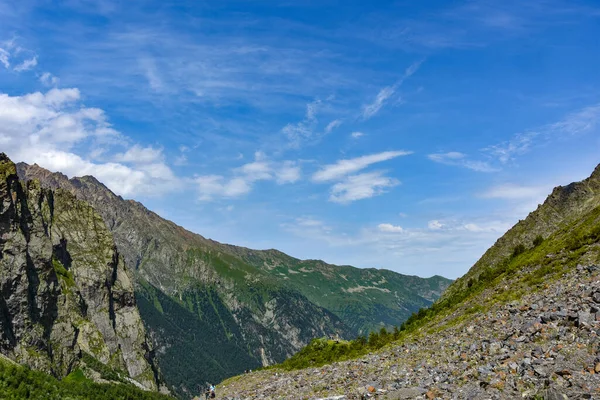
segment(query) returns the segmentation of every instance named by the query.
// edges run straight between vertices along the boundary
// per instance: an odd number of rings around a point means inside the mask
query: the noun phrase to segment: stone
[[[568,397],[564,394],[553,388],[552,388],[545,390],[544,397],[543,395],[544,400],[568,400]]]
[[[414,399],[428,392],[426,390],[419,387],[412,387],[410,388],[404,388],[389,392],[386,397],[386,399],[391,400],[401,400]]]
[[[116,248],[114,238],[99,214],[86,202],[78,200],[69,192],[43,189],[38,181],[21,182],[16,173],[16,167],[4,154],[0,154],[0,170],[5,173],[0,176],[0,224],[2,231],[0,250],[0,285],[3,289],[1,332],[5,332],[4,320],[9,320],[11,341],[2,343],[2,353],[9,358],[63,378],[75,367],[88,370],[90,377],[96,378],[92,366],[86,363],[83,352],[111,369],[125,371],[123,379],[132,378],[133,383],[149,390],[158,390],[161,383],[155,377],[156,366],[152,358],[152,346],[146,339],[146,331],[137,308],[132,280],[121,256]]]

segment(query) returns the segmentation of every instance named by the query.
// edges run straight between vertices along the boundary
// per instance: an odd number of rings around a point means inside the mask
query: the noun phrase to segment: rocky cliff
[[[101,218],[90,205],[75,198],[71,193],[59,189],[55,191],[43,188],[38,181],[20,182],[15,166],[4,154],[0,155],[0,351],[11,359],[60,378],[64,377],[76,369],[82,370],[88,378],[100,381],[107,379],[106,372],[113,371],[115,377],[126,380],[132,378],[138,385],[150,390],[158,390],[157,371],[153,362],[151,348],[146,340],[145,329],[136,306],[132,281],[118,252],[112,236]]]
[[[38,179],[47,188],[60,188],[91,204],[101,216],[114,236],[118,250],[132,267],[140,313],[157,349],[157,359],[168,383],[182,396],[193,392],[207,380],[216,381],[247,369],[282,361],[300,349],[315,337],[336,336],[350,338],[373,329],[400,323],[421,307],[431,304],[449,284],[449,280],[439,277],[428,279],[404,276],[390,271],[362,270],[348,266],[336,266],[317,261],[302,261],[273,250],[262,251],[221,244],[190,232],[148,210],[138,202],[122,199],[92,177],[69,178],[59,173],[52,173],[36,165],[18,164],[19,175],[25,180]]]
[[[227,399],[310,398],[317,399],[451,399],[583,399],[600,397],[600,341],[597,334],[600,324],[600,165],[588,179],[555,189],[545,202],[496,242],[463,278],[456,281],[429,309],[421,311],[406,321],[386,347],[356,359],[329,363],[314,363],[325,350],[331,359],[339,360],[361,345],[355,341],[307,347],[301,354],[303,359],[293,365],[315,365],[310,368],[292,370],[286,365],[230,379],[219,385],[220,393]]]

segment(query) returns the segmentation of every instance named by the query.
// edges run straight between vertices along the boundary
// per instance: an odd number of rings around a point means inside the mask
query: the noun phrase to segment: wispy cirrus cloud
[[[463,167],[469,169],[480,172],[494,172],[499,170],[491,166],[488,162],[480,161],[476,161],[468,159],[467,155],[459,152],[452,151],[452,152],[443,153],[439,153],[429,154],[428,158],[432,161],[443,164],[448,165]]]
[[[506,141],[484,148],[483,152],[497,158],[500,162],[504,164],[512,160],[517,156],[522,155],[528,152],[533,148],[537,146],[543,145],[551,141],[565,139],[572,136],[585,134],[596,131],[600,121],[600,104],[594,104],[573,112],[567,115],[561,120],[540,127],[540,128],[515,134],[512,138]]]
[[[387,86],[380,90],[372,103],[367,104],[362,107],[361,116],[363,120],[369,119],[378,113],[390,97],[394,95],[399,87],[404,83],[404,81],[414,74],[419,68],[423,61],[418,61],[409,66],[405,71],[401,79],[392,85],[391,86]]]
[[[514,200],[531,199],[541,199],[547,195],[552,189],[551,185],[528,186],[508,183],[499,185],[490,188],[481,194],[481,198]]]
[[[312,175],[312,181],[317,183],[330,182],[337,182],[331,186],[329,200],[332,202],[344,204],[359,200],[373,197],[385,193],[387,189],[391,188],[400,184],[397,179],[385,176],[383,171],[379,171],[357,174],[356,173],[365,169],[374,164],[390,160],[395,158],[412,154],[412,151],[387,151],[354,158],[341,160],[333,164],[325,165]]]
[[[538,146],[542,146],[552,141],[565,139],[577,135],[581,135],[596,131],[600,121],[600,104],[595,104],[583,108],[567,115],[561,120],[540,127],[515,134],[508,140],[481,149],[482,156],[490,160],[494,160],[501,165],[513,160],[518,156],[522,156]],[[435,162],[443,164],[462,167],[480,172],[495,172],[500,170],[499,166],[493,165],[490,161],[474,160],[465,154],[457,151],[429,154],[428,158]]]
[[[331,132],[342,124],[342,120],[340,119],[335,119],[328,124],[325,129],[325,133],[331,133]]]
[[[23,61],[19,64],[14,67],[14,71],[19,72],[25,71],[29,70],[33,68],[38,65],[37,56],[34,56],[33,58],[27,59]]]
[[[391,188],[400,184],[400,181],[394,178],[384,176],[384,172],[380,171],[376,171],[348,176],[331,187],[329,201],[344,204],[359,200],[370,198],[385,193],[387,189]]]
[[[349,174],[359,171],[368,167],[373,164],[378,163],[402,156],[410,155],[413,152],[401,150],[403,151],[389,151],[357,157],[352,159],[347,159],[341,160],[333,164],[330,164],[323,167],[312,176],[312,180],[316,182],[324,182],[339,179]]]
[[[282,132],[287,139],[290,147],[297,149],[307,142],[310,142],[318,139],[320,135],[317,131],[317,127],[318,121],[317,116],[320,110],[322,104],[321,100],[317,99],[307,104],[306,107],[305,117],[300,122],[287,124],[282,130]],[[325,132],[328,133],[335,127],[334,121],[328,125]],[[327,130],[331,124],[331,127],[328,132]]]
[[[14,38],[10,40],[0,41],[0,63],[7,69],[17,72],[22,72],[30,70],[36,67],[38,63],[38,57],[34,52],[21,46],[17,43],[17,39]]]

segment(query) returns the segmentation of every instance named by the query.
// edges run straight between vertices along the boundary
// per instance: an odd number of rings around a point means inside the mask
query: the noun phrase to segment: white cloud
[[[41,83],[46,86],[55,86],[58,84],[59,80],[60,79],[48,72],[44,72],[39,78]]]
[[[357,139],[364,136],[364,133],[357,131],[351,133],[351,137],[354,139]]]
[[[245,176],[246,179],[251,182],[255,181],[264,180],[271,180],[273,177],[273,171],[271,166],[268,161],[264,160],[257,156],[255,161],[250,163],[245,164],[237,169],[236,171]]]
[[[482,172],[494,172],[499,170],[493,167],[489,163],[482,161],[477,161],[469,160],[465,154],[459,152],[451,151],[453,152],[441,153],[429,154],[428,157],[431,160],[435,162],[447,165],[458,166],[470,169],[475,171]]]
[[[389,160],[401,156],[412,154],[410,151],[387,151],[379,153],[363,156],[351,159],[341,160],[334,164],[327,165],[323,167],[313,175],[312,179],[316,182],[325,182],[340,179],[349,174],[357,172],[373,164]]]
[[[282,130],[282,133],[287,137],[289,144],[292,148],[298,148],[306,142],[318,139],[320,135],[316,131],[318,121],[317,116],[319,109],[322,104],[322,100],[316,100],[306,105],[306,111],[304,119],[300,122],[287,124]],[[328,125],[326,129],[333,123],[336,121],[334,121]],[[331,129],[335,128],[335,123],[331,128]],[[326,130],[326,134],[330,132]]]
[[[2,48],[0,48],[0,62],[7,70],[10,66],[10,62],[9,61],[10,57],[10,53],[4,49]]]
[[[37,64],[37,58],[35,55],[32,59],[25,60],[16,66],[14,67],[14,71],[19,72],[26,71],[31,69],[38,65]]]
[[[281,162],[269,160],[262,152],[256,152],[254,161],[232,169],[232,175],[229,179],[221,175],[212,175],[200,176],[195,179],[200,191],[200,200],[207,201],[217,198],[235,198],[249,193],[252,189],[254,183],[258,181],[274,181],[280,185],[293,183],[297,181],[301,178],[301,168],[293,161],[286,160]]]
[[[330,192],[329,200],[336,203],[348,203],[354,201],[373,197],[384,193],[386,189],[396,186],[401,183],[396,179],[384,176],[380,171],[348,176],[344,180],[333,185]]]
[[[506,163],[512,160],[517,156],[525,154],[535,146],[551,141],[564,139],[571,136],[590,133],[596,129],[600,120],[600,104],[595,104],[569,114],[561,120],[550,124],[545,125],[537,129],[515,134],[510,140],[484,148],[483,151],[498,159],[502,163]]]
[[[301,171],[300,167],[295,164],[294,162],[290,161],[286,161],[276,170],[276,182],[279,184],[293,183],[301,179]]]
[[[339,119],[337,119],[332,121],[326,126],[325,131],[325,133],[329,134],[329,133],[342,124],[342,121]]]
[[[387,233],[399,233],[403,232],[403,228],[399,226],[397,226],[387,223],[383,223],[378,225],[378,227],[379,231]]]
[[[551,189],[549,186],[525,186],[508,183],[492,187],[482,194],[481,197],[486,198],[516,200],[530,199],[539,200],[548,194]]]
[[[428,222],[428,228],[431,230],[438,230],[444,227],[444,226],[440,221],[436,220],[432,220]]]
[[[138,145],[134,145],[134,146],[130,148],[124,153],[120,153],[115,155],[114,160],[120,162],[125,162],[139,164],[150,164],[158,162],[163,161],[164,157],[163,156],[162,149],[156,149],[150,146],[144,147]]]
[[[162,161],[162,156],[155,154],[154,161],[132,167],[116,162],[101,163],[93,160],[105,151],[98,146],[100,142],[109,147],[116,144],[123,145],[126,141],[124,137],[112,127],[103,111],[99,109],[85,107],[80,102],[80,91],[74,87],[69,89],[52,89],[45,93],[36,92],[20,96],[11,96],[7,94],[0,94],[0,142],[3,150],[16,161],[35,163],[53,171],[60,171],[70,176],[94,175],[116,193],[124,196],[147,195],[158,195],[178,188],[181,182]],[[135,160],[131,156],[142,148],[135,145],[122,154],[123,159]],[[73,150],[76,146],[79,151],[87,151],[94,156],[87,159],[77,154]]]
[[[485,232],[498,233],[502,234],[506,232],[511,226],[511,224],[506,222],[500,221],[489,221],[483,224],[472,223],[468,223],[464,224],[461,228],[471,232]]]
[[[206,176],[195,177],[195,181],[198,186],[199,194],[199,199],[205,201],[213,200],[216,197],[233,198],[241,196],[250,192],[251,188],[250,184],[245,180],[241,178],[234,178],[228,181],[225,180],[223,176],[217,175],[208,175]]]
[[[481,220],[476,222],[452,219],[444,220],[445,221],[434,220],[428,221],[428,229],[431,231],[437,231],[456,232],[458,231],[504,233],[512,226],[507,221],[491,220]]]
[[[395,94],[396,90],[402,85],[404,81],[415,73],[418,69],[422,63],[422,60],[409,66],[405,71],[403,77],[394,84],[390,86],[385,87],[379,91],[375,99],[372,103],[364,105],[361,113],[362,119],[366,120],[372,117],[378,113],[388,99]]]
[[[391,86],[387,86],[380,90],[375,99],[372,103],[363,106],[362,115],[362,119],[368,119],[377,114],[384,104],[387,99],[392,96],[395,92],[397,87],[395,84]]]
[[[262,180],[274,180],[279,184],[293,183],[299,180],[301,175],[301,169],[295,162],[287,160],[282,162],[269,161],[262,152],[255,152],[255,161],[245,164],[238,168],[234,169],[234,172],[244,177],[248,182],[252,182]]]
[[[162,80],[159,75],[156,65],[154,61],[150,59],[144,59],[140,61],[140,65],[149,84],[151,89],[158,92],[162,91],[164,89],[164,85]]]

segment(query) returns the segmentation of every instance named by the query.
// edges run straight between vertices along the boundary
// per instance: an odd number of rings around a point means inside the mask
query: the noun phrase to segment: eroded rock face
[[[143,325],[136,307],[133,286],[111,235],[100,216],[87,204],[65,191],[43,189],[37,181],[20,182],[17,176],[15,166],[4,154],[0,155],[0,349],[3,354],[14,360],[62,378],[76,368],[91,368],[81,359],[85,353],[114,369],[124,371],[147,389],[156,390],[158,386]]]

